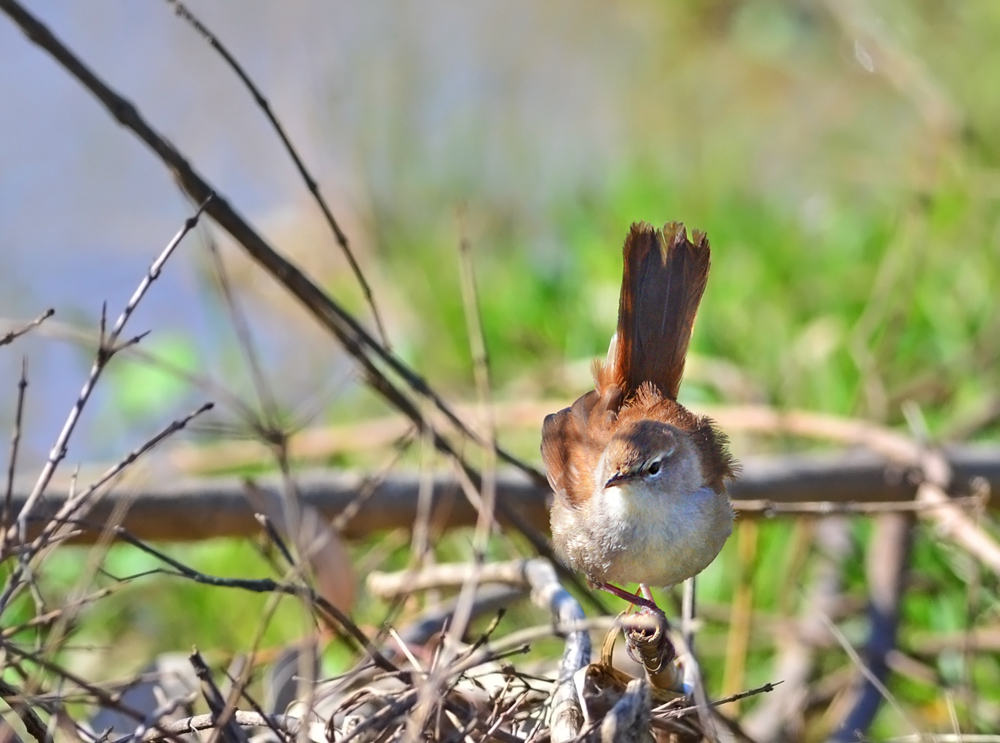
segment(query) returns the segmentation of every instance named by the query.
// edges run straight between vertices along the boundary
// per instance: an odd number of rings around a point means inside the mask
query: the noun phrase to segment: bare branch
[[[926,517],[936,522],[941,535],[954,541],[990,568],[995,574],[1000,575],[1000,545],[961,510],[951,504],[947,490],[952,481],[952,472],[945,454],[937,449],[932,450],[910,437],[877,425],[863,421],[798,411],[783,412],[763,407],[747,407],[740,409],[725,409],[720,417],[712,416],[726,429],[761,430],[771,433],[780,432],[838,441],[843,444],[867,447],[901,466],[914,469],[923,474],[916,499],[946,507],[919,512]]]
[[[0,598],[0,613],[4,609],[22,585],[21,580],[32,558],[44,548],[54,548],[60,541],[58,532],[65,529],[71,518],[78,517],[84,512],[92,496],[103,486],[123,472],[143,455],[169,436],[185,427],[195,417],[213,408],[212,403],[206,403],[183,418],[174,421],[165,428],[131,452],[124,458],[110,468],[96,481],[79,493],[72,489],[58,511],[47,519],[39,534],[19,555],[19,562],[7,580]],[[116,511],[109,514],[107,527],[116,521],[112,516]],[[22,510],[18,515],[19,523],[25,523]],[[28,495],[25,507],[31,501]]]
[[[166,738],[170,739],[186,735],[193,731],[210,730],[216,727],[216,716],[210,713],[179,720],[164,725],[160,728],[146,731],[139,740],[139,743],[156,743]],[[290,736],[298,736],[302,722],[296,718],[280,715],[262,715],[258,712],[239,710],[235,710],[232,717],[233,722],[242,727],[276,727]],[[123,736],[112,743],[130,743],[132,736]]]
[[[71,411],[54,445],[34,487],[18,514],[18,530],[24,535],[26,521],[39,498],[43,495],[59,464],[66,455],[69,440],[97,382],[111,357],[120,349],[116,345],[125,325],[146,292],[159,275],[164,264],[184,237],[194,228],[211,195],[209,193],[196,214],[186,220],[185,224],[156,259],[135,291],[109,334],[104,333],[104,315],[102,311],[102,324],[101,343],[89,376],[85,382]],[[140,335],[126,344],[137,342]],[[8,533],[7,538],[11,539],[15,535]]]
[[[864,656],[864,664],[868,671],[863,673],[854,702],[841,723],[838,730],[829,740],[835,743],[848,743],[866,735],[881,705],[889,669],[889,657],[896,647],[900,607],[912,544],[913,517],[901,514],[884,514],[878,518],[867,556],[867,570],[870,599],[869,612],[869,629]]]
[[[340,610],[307,586],[278,583],[269,578],[251,579],[222,578],[208,575],[189,567],[147,544],[119,527],[115,531],[118,538],[151,555],[177,571],[180,576],[201,584],[233,588],[259,593],[274,593],[305,598],[320,611],[320,615],[342,629],[368,652],[374,662],[386,672],[396,673],[400,670],[376,649],[369,638]]]
[[[20,328],[11,331],[0,337],[0,347],[9,344],[19,337],[27,333],[55,314],[55,310],[50,308],[36,318]]]
[[[202,695],[211,711],[218,735],[212,737],[212,741],[220,738],[225,743],[249,743],[249,738],[244,730],[234,721],[232,713],[236,710],[225,698],[212,678],[210,670],[199,653],[196,649],[190,654],[189,659],[201,684]]]
[[[198,204],[213,196],[205,211],[242,246],[250,256],[291,293],[326,328],[335,335],[347,352],[358,361],[372,387],[420,427],[431,432],[436,446],[449,456],[464,462],[451,445],[433,428],[412,403],[376,366],[375,359],[387,365],[392,372],[404,380],[410,390],[432,403],[461,435],[482,447],[486,443],[463,422],[425,380],[370,335],[352,315],[310,281],[301,271],[277,252],[191,167],[186,158],[149,125],[133,104],[108,87],[43,24],[14,0],[0,0],[0,6],[31,40],[49,53],[85,87],[95,95],[121,125],[130,129],[155,152],[173,173],[182,189]],[[497,457],[521,470],[543,486],[547,480],[541,472],[504,450],[497,448]]]
[[[827,629],[835,638],[857,669],[864,677],[866,681],[872,685],[883,699],[887,701],[903,722],[914,734],[921,736],[920,732],[914,721],[907,713],[897,699],[889,690],[882,679],[878,677],[864,661],[845,636],[827,615],[817,610],[817,616]],[[835,735],[831,740],[836,741],[842,740]],[[854,740],[853,735],[846,740]],[[851,731],[843,731],[849,735]],[[920,740],[926,740],[922,736]]]
[[[0,517],[0,554],[4,554],[6,550],[6,534],[10,524],[15,472],[22,430],[24,403],[28,384],[27,377],[27,358],[22,358],[21,374],[19,379],[13,431],[2,517]]]
[[[271,124],[294,163],[307,188],[314,198],[351,268],[369,306],[380,337],[384,345],[388,348],[390,344],[370,287],[351,249],[346,235],[341,229],[325,199],[321,196],[318,183],[309,172],[273,111],[269,103],[244,69],[213,32],[208,29],[185,5],[177,0],[167,0],[175,6],[177,15],[189,23],[220,55],[247,88],[255,101]]]
[[[24,648],[17,644],[4,639],[0,641],[0,646],[12,659],[22,659],[30,662],[51,673],[57,677],[71,682],[77,687],[86,691],[101,705],[116,710],[138,722],[142,722],[145,717],[144,713],[126,704],[119,699],[117,693],[110,692],[98,685],[91,683],[79,675],[33,651]],[[183,743],[182,736],[174,733],[168,733],[165,735],[178,743]]]
[[[47,726],[38,716],[24,698],[24,693],[0,678],[0,697],[8,704],[24,725],[26,730],[40,743],[54,743],[54,740]]]
[[[913,500],[918,487],[880,456],[857,451],[835,454],[745,458],[742,477],[732,484],[730,493],[742,518],[928,511],[956,508],[975,510],[984,502],[980,495],[962,496],[939,503]],[[113,489],[94,505],[89,517],[94,522],[106,521],[122,501],[130,503],[122,524],[135,535],[145,539],[186,541],[228,536],[245,536],[259,533],[260,527],[246,498],[246,483],[241,477],[159,479],[153,482],[130,481],[128,492]],[[417,518],[423,474],[403,469],[373,479],[360,472],[316,469],[296,473],[297,489],[304,503],[317,508],[327,519],[341,519],[339,525],[346,538],[360,538],[379,531],[411,528]],[[538,531],[548,530],[547,488],[537,487],[520,473],[509,469],[497,471],[497,499]],[[479,514],[462,496],[461,486],[452,473],[438,472],[427,476],[428,506],[436,521],[451,528],[475,524]],[[970,446],[945,450],[959,479],[980,475],[991,493],[990,507],[1000,508],[1000,448],[988,446]],[[36,509],[32,521],[40,521],[57,512],[67,497],[54,489]],[[255,477],[257,488],[283,493],[283,480],[277,475]],[[15,518],[29,494],[15,485],[11,518]],[[81,534],[81,541],[93,540],[96,535]]]

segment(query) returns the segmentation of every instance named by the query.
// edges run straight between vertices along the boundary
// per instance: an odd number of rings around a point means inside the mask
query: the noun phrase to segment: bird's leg
[[[648,588],[640,584],[640,590],[644,589],[644,595],[639,595],[635,594],[606,582],[596,582],[595,586],[629,602],[634,605],[642,607],[658,614],[664,614],[664,612],[657,606],[650,593]]]

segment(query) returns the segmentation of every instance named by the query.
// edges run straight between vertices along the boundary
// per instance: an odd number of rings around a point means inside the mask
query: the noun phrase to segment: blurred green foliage
[[[544,393],[572,394],[545,384],[545,368],[603,353],[614,324],[621,242],[631,220],[678,221],[707,231],[715,248],[713,271],[693,341],[693,353],[733,363],[778,407],[803,407],[898,423],[903,399],[922,405],[935,433],[944,434],[995,396],[1000,329],[995,297],[1000,278],[997,175],[991,152],[999,122],[984,111],[993,101],[971,95],[974,68],[986,69],[998,55],[986,32],[1000,24],[993,10],[880,3],[877,29],[851,43],[849,19],[838,21],[818,6],[762,2],[693,8],[684,4],[647,13],[659,36],[633,86],[620,94],[626,120],[636,131],[634,148],[600,184],[571,184],[540,206],[510,210],[476,200],[475,190],[463,193],[474,249],[484,327],[499,393],[533,373]],[[471,390],[472,378],[457,265],[458,228],[451,214],[413,230],[414,215],[397,202],[381,205],[374,218],[381,267],[419,317],[402,344],[415,365],[447,388]],[[732,399],[728,390],[719,389],[715,399]],[[531,217],[543,212],[544,227]]]
[[[693,341],[694,356],[724,362],[750,381],[755,397],[692,371],[687,394],[718,402],[756,402],[849,415],[900,426],[903,401],[917,403],[936,436],[948,437],[997,400],[1000,326],[996,297],[1000,286],[1000,104],[990,70],[1000,69],[1000,3],[880,2],[834,13],[834,4],[712,1],[707,3],[641,4],[632,11],[638,47],[626,53],[629,82],[614,99],[630,143],[617,168],[596,182],[569,183],[536,204],[517,200],[517,184],[507,184],[508,199],[480,199],[473,158],[441,175],[403,172],[392,200],[373,198],[373,262],[392,290],[398,350],[453,400],[475,396],[459,273],[457,242],[464,236],[472,242],[482,317],[497,397],[572,399],[578,394],[555,369],[602,354],[614,327],[622,242],[630,222],[679,220],[709,233],[715,262]],[[154,589],[134,585],[96,608],[90,641],[99,645],[145,636],[144,653],[197,643],[229,651],[248,647],[267,601],[156,581]],[[921,633],[949,632],[998,619],[996,580],[920,527],[914,555],[914,582],[903,605],[903,645]],[[994,653],[971,658],[955,652],[930,670],[946,685],[975,680],[978,702],[956,701],[966,730],[1000,725],[1000,665]],[[783,583],[793,525],[763,523],[753,579],[754,608],[766,615],[798,608],[802,588]],[[270,570],[246,545],[177,548],[176,553],[209,571],[250,577]],[[940,688],[896,675],[890,684],[922,729],[948,725]],[[704,602],[724,606],[730,601],[742,568],[732,543],[699,582]],[[858,549],[845,575],[849,597],[865,595],[861,556],[871,528],[860,518],[854,526]],[[304,626],[291,608],[270,624],[265,645],[296,637]],[[770,644],[753,650],[747,684],[771,681]],[[468,557],[468,534],[443,541],[439,559]],[[887,710],[874,733],[885,736],[909,729]],[[126,574],[142,569],[114,549],[107,569]],[[705,663],[712,684],[723,675],[719,653]],[[366,601],[358,615],[375,624],[382,609]],[[997,439],[997,421],[986,421],[972,435]],[[356,308],[347,278],[330,282]],[[386,567],[406,565],[404,548],[393,551]],[[865,628],[853,625],[845,630],[857,642]],[[522,447],[533,458],[537,440]],[[743,455],[763,446],[748,442]]]
[[[849,415],[900,426],[904,401],[917,404],[934,436],[998,437],[997,420],[969,424],[997,402],[1000,354],[1000,188],[997,155],[1000,107],[982,88],[984,71],[1000,65],[1000,6],[885,3],[836,13],[821,5],[769,2],[647,6],[651,42],[634,81],[620,96],[635,145],[600,183],[572,184],[537,207],[506,208],[477,202],[475,187],[461,193],[466,218],[432,220],[428,229],[412,230],[414,213],[385,203],[374,217],[381,268],[420,316],[404,346],[412,363],[456,396],[475,394],[455,248],[461,236],[473,243],[484,329],[498,397],[551,396],[568,401],[581,392],[551,370],[604,353],[615,322],[621,246],[629,222],[681,220],[710,234],[714,267],[693,339],[692,353],[736,368],[756,397],[691,372],[685,394],[720,402],[756,402]],[[908,591],[903,606],[903,650],[920,655],[919,634],[952,632],[997,619],[996,580],[920,526],[911,575],[921,589]],[[964,729],[993,730],[1000,720],[995,704],[1000,666],[995,654],[964,655],[957,651],[938,656],[932,685],[895,673],[889,684],[920,729],[951,729],[940,684],[957,688],[974,678],[975,692],[954,702]],[[794,529],[788,522],[762,524],[751,581],[754,610],[773,617],[803,607],[803,590],[788,574]],[[699,580],[703,602],[727,607],[743,570],[734,540]],[[865,594],[864,549],[871,531],[865,518],[852,527],[858,547],[845,566],[846,594],[860,600]],[[751,648],[746,685],[773,680],[769,645]],[[895,735],[910,728],[887,706],[872,734]],[[723,663],[719,649],[705,665],[711,685],[721,683]],[[858,619],[841,625],[851,642],[863,643],[867,625]],[[741,441],[746,454],[767,444]]]

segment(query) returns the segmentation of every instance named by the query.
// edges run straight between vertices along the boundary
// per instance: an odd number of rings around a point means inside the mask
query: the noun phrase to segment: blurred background
[[[684,402],[800,407],[900,426],[903,402],[917,405],[935,439],[992,441],[1000,437],[1000,311],[1000,99],[992,82],[1000,64],[1000,5],[994,3],[872,2],[483,2],[267,3],[190,3],[258,84],[320,184],[370,283],[393,347],[451,401],[474,401],[476,393],[460,283],[459,241],[470,241],[497,403],[573,399],[589,385],[589,360],[605,351],[615,322],[622,242],[630,222],[679,220],[709,233],[715,262],[695,333]],[[115,318],[149,265],[192,210],[157,159],[5,18],[0,33],[0,310],[4,322],[30,319],[51,305],[57,317],[0,356],[0,421],[11,421],[22,355],[28,357],[30,383],[21,471],[32,474],[44,459],[86,375],[102,302]],[[270,242],[373,327],[361,293],[320,214],[260,110],[208,44],[165,3],[105,2],[98,5],[52,0],[33,9],[97,74],[132,102]],[[206,245],[218,239],[281,408],[295,425],[340,425],[389,413],[358,381],[345,357],[273,283],[241,258],[216,229],[203,227],[182,245],[132,321],[132,332],[153,331],[141,348],[249,396],[251,387]],[[121,361],[86,412],[67,462],[111,461],[206,395],[152,366]],[[925,604],[912,609],[927,621],[962,627],[964,598],[957,582],[954,607],[935,619]],[[517,452],[537,463],[537,430],[502,436]],[[213,565],[247,565],[247,548],[230,546],[212,551]],[[224,409],[197,441],[233,432],[233,416]],[[220,630],[214,642],[238,645],[253,629]],[[773,445],[739,438],[735,453],[745,457]],[[365,455],[332,453],[329,461],[365,466]],[[956,577],[938,557],[924,556],[947,580]],[[144,616],[155,636],[167,609]],[[995,659],[984,673],[994,683],[1000,673]]]
[[[694,354],[728,365],[743,385],[703,391],[718,398],[743,393],[782,406],[801,406],[892,421],[903,398],[916,399],[944,429],[995,405],[1000,316],[993,308],[998,275],[998,98],[988,91],[1000,13],[989,4],[764,2],[679,4],[531,3],[274,4],[192,5],[248,69],[315,174],[372,284],[395,349],[456,398],[471,394],[472,378],[458,278],[457,243],[462,230],[473,246],[497,395],[548,392],[553,367],[603,352],[614,323],[621,243],[629,222],[679,220],[708,231],[717,253],[694,344]],[[190,210],[162,166],[47,57],[8,23],[0,24],[0,228],[2,313],[24,319],[54,305],[58,321],[93,331],[102,301],[116,310]],[[315,205],[257,106],[204,41],[165,4],[107,3],[96,9],[53,1],[38,11],[93,69],[127,97],[280,249],[366,319],[360,293]],[[233,347],[224,314],[210,298],[211,263],[193,240],[165,273],[135,319],[135,330],[155,329],[144,346],[201,368],[224,370]],[[289,318],[278,289],[249,269],[236,277],[255,298],[248,302],[282,401],[293,408],[348,404],[349,373],[327,343],[304,343],[312,322]],[[89,365],[89,352],[37,337],[31,340],[31,453],[43,456]],[[131,433],[119,422],[75,441],[79,458],[111,457]],[[0,381],[11,390],[20,355],[4,353]],[[106,407],[87,416],[91,425],[116,413]]]

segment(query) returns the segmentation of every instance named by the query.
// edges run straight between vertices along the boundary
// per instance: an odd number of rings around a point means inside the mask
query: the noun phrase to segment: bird
[[[716,558],[732,531],[734,515],[725,484],[735,477],[739,465],[729,451],[727,437],[710,418],[694,414],[677,401],[694,322],[710,271],[710,245],[706,233],[694,230],[689,240],[684,224],[670,221],[660,231],[645,222],[633,223],[623,246],[623,273],[617,325],[605,360],[593,364],[594,389],[582,395],[569,407],[545,417],[542,430],[541,453],[553,495],[549,518],[556,555],[570,568],[585,575],[591,585],[628,600],[631,604],[662,613],[652,596],[651,586],[670,588],[701,572]],[[640,584],[637,595],[615,584]]]

